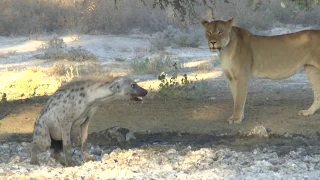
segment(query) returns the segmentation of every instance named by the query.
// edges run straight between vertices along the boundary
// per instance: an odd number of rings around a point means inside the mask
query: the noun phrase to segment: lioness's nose
[[[214,46],[217,42],[218,41],[212,41],[210,43],[212,46],[213,48]]]

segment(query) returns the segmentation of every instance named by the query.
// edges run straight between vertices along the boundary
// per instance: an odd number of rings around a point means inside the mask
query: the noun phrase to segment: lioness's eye
[[[219,30],[218,30],[217,34],[219,35],[223,34],[223,31]]]
[[[212,31],[210,30],[206,32],[208,33],[207,34],[211,35],[212,33]]]

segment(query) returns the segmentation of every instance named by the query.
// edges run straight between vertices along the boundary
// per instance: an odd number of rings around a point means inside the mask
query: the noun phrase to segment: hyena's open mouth
[[[147,95],[148,91],[143,88],[139,87],[137,89],[137,93],[135,94],[131,94],[132,99],[136,101],[142,101],[143,97],[145,97]]]
[[[136,96],[132,96],[132,100],[138,101],[142,101],[143,97]]]

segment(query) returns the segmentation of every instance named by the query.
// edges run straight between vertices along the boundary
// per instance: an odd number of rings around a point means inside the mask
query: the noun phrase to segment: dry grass
[[[197,71],[209,71],[213,69],[212,63],[208,61],[206,62],[201,63],[196,67]]]
[[[145,59],[137,58],[133,59],[130,65],[133,71],[140,74],[147,73],[154,74],[158,74],[162,72],[166,72],[171,71],[174,69],[174,62],[170,55],[162,53],[158,54],[153,55],[151,58],[143,58]]]
[[[109,72],[103,71],[101,65],[94,63],[88,64],[84,64],[76,65],[72,64],[64,65],[67,63],[60,62],[56,62],[53,66],[48,68],[30,67],[22,70],[18,70],[8,71],[0,73],[0,81],[2,82],[0,88],[0,95],[6,94],[6,98],[8,101],[12,100],[30,98],[37,96],[51,95],[62,85],[75,79],[82,78],[98,78],[100,79],[113,77]]]
[[[7,97],[7,100],[21,99],[30,98],[36,96],[51,95],[62,83],[57,78],[48,76],[46,72],[38,68],[32,67],[19,71],[7,71],[0,74],[1,78],[2,86],[0,90],[1,93],[6,93]]]

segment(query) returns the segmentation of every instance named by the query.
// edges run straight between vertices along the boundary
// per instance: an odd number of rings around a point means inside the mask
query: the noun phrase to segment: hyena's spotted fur
[[[91,118],[97,109],[99,102],[104,101],[110,101],[118,99],[128,99],[130,98],[137,99],[146,95],[147,91],[139,86],[131,79],[125,77],[121,77],[110,81],[81,80],[75,81],[61,87],[50,97],[45,106],[39,115],[35,123],[34,128],[33,139],[31,153],[31,164],[39,164],[37,157],[37,153],[40,151],[46,151],[51,147],[53,150],[51,156],[67,166],[73,166],[71,155],[72,148],[70,136],[71,136],[71,129],[74,128],[80,127],[81,133],[81,148],[86,161],[93,160],[95,159],[89,155],[86,148],[86,144],[88,133],[88,126]],[[64,150],[65,158],[62,158],[60,152]]]

